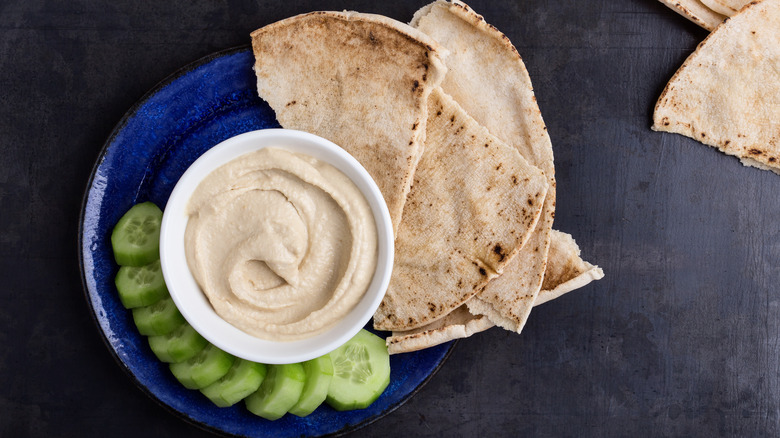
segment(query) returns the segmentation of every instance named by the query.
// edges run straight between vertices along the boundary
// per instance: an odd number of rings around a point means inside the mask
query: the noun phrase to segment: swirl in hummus
[[[280,341],[291,341],[316,335],[331,327],[352,310],[364,295],[373,277],[377,261],[377,230],[369,204],[353,182],[333,166],[309,156],[273,148],[266,148],[242,156],[216,169],[200,183],[188,203],[189,220],[185,234],[185,251],[190,270],[217,313],[229,323],[258,338]]]

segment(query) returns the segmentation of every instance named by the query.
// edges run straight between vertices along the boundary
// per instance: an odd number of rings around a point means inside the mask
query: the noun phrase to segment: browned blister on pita
[[[727,17],[719,13],[706,6],[701,0],[659,0],[671,9],[703,28],[712,31]]]
[[[283,128],[302,130],[327,138],[343,148],[357,159],[375,180],[387,203],[396,233],[415,168],[422,152],[427,114],[427,99],[430,92],[440,81],[445,71],[438,45],[427,36],[405,24],[382,16],[349,12],[316,12],[286,19],[252,32],[252,38],[259,95],[270,104]]]
[[[754,2],[719,27],[705,39],[674,75],[660,96],[655,108],[652,129],[682,134],[719,149],[724,153],[738,157],[744,165],[757,167],[780,174],[780,0],[764,0]]]
[[[415,173],[413,186],[409,194],[396,241],[394,268],[387,294],[374,317],[374,327],[383,330],[410,330],[440,319],[483,290],[488,281],[498,276],[512,257],[524,245],[539,219],[548,184],[543,173],[529,163],[515,150],[492,135],[475,121],[451,98],[437,89],[430,95],[425,150]]]
[[[582,260],[579,247],[571,236],[559,231],[553,230],[548,262],[544,277],[543,287],[533,304],[534,307],[557,298],[569,292],[585,286],[595,280],[603,278],[604,274],[600,268]],[[443,318],[425,326],[408,331],[395,331],[387,339],[388,351],[392,354],[409,352],[431,347],[456,339],[465,338],[495,326],[485,315],[475,315],[469,312],[467,305],[462,305]]]

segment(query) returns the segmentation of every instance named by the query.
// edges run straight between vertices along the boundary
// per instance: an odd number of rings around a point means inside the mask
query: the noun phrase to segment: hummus
[[[256,337],[276,341],[291,341],[316,335],[330,328],[352,310],[364,295],[373,277],[377,261],[377,230],[371,210],[364,196],[351,180],[333,166],[309,156],[273,148],[266,148],[240,157],[216,169],[203,180],[192,195],[187,207],[189,220],[185,234],[185,251],[190,270],[217,314],[236,327]]]

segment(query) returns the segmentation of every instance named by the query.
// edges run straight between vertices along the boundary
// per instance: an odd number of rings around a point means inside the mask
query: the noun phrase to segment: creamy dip
[[[377,230],[371,210],[363,194],[348,177],[332,166],[309,156],[274,148],[266,148],[242,156],[216,169],[199,184],[186,207],[189,220],[185,234],[185,251],[190,270],[217,313],[232,325],[258,338],[280,341],[290,341],[313,336],[330,328],[353,309],[365,293],[373,277],[377,261]]]

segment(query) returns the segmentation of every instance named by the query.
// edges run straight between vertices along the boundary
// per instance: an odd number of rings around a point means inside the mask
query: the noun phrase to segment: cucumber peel
[[[306,376],[303,366],[298,363],[279,365],[270,365],[266,377],[257,391],[245,399],[247,409],[254,414],[269,420],[275,420],[280,418],[297,403],[303,390]]]
[[[148,306],[133,309],[132,312],[133,319],[140,333],[147,336],[154,336],[163,335],[169,333],[186,322],[173,301],[171,297],[166,297],[155,303]]]
[[[174,376],[188,389],[200,389],[210,385],[217,381],[227,373],[235,361],[235,357],[221,350],[212,344],[208,344],[202,350],[186,361],[170,364],[170,369]]]
[[[266,365],[237,358],[227,374],[212,384],[201,389],[201,392],[215,404],[220,407],[228,407],[242,400],[254,392],[259,388],[267,373],[267,369]]]
[[[333,365],[330,356],[327,354],[317,358],[307,361],[302,364],[306,375],[306,379],[302,393],[298,401],[288,412],[299,417],[304,417],[312,413],[325,401],[333,375]]]
[[[186,322],[168,334],[157,336],[152,336],[148,338],[150,346],[155,355],[163,362],[172,363],[182,362],[189,359],[205,348],[208,342],[188,324]]]
[[[169,295],[162,273],[160,261],[156,260],[146,265],[138,267],[134,266],[122,266],[119,270],[115,278],[115,284],[121,301],[124,307],[129,309],[151,305]]]

